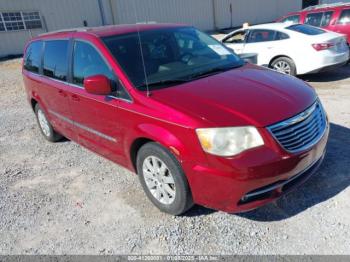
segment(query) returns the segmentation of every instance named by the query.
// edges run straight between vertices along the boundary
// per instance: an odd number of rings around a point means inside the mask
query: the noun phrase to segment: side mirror
[[[102,75],[93,75],[95,76],[86,77],[84,80],[84,84],[83,84],[86,91],[91,94],[100,95],[108,95],[110,94],[112,90],[110,81],[106,76]]]
[[[253,64],[257,64],[258,60],[258,54],[256,53],[243,53],[238,56],[246,62],[252,63]]]

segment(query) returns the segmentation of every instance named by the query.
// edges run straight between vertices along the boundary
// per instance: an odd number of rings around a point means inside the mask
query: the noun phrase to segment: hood
[[[271,70],[249,64],[247,64],[242,67],[179,85],[157,90],[152,92],[152,98],[181,112],[201,120],[204,126],[215,126],[217,127],[253,125],[259,127],[264,127],[289,118],[301,112],[311,105],[316,100],[316,95],[314,89],[304,82],[294,77],[275,72]]]

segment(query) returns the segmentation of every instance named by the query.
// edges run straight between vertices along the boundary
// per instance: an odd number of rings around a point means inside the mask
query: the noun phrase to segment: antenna
[[[142,46],[140,33],[138,19],[136,8],[136,4],[135,1],[137,0],[133,0],[134,11],[135,15],[136,24],[138,37],[139,46],[141,55],[143,70],[144,72],[145,82],[147,93],[147,97],[150,97],[151,94],[149,88],[147,75],[146,71],[145,64],[144,56]]]

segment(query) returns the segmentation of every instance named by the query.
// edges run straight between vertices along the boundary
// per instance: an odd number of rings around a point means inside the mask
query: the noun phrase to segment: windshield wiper
[[[195,73],[191,75],[190,74],[190,79],[197,79],[209,76],[214,74],[223,72],[228,71],[230,70],[241,66],[241,64],[239,65],[233,66],[219,67],[213,68],[209,70]]]
[[[152,82],[146,84],[145,82],[137,86],[137,88],[141,88],[149,86],[147,87],[151,88],[158,87],[166,85],[179,84],[189,82],[189,80],[185,79],[169,79],[167,80],[163,80]]]

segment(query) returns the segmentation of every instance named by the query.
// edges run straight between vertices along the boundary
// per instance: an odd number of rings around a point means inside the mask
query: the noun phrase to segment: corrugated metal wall
[[[213,21],[212,0],[111,0],[113,13],[116,20],[115,22],[119,24],[152,21],[160,22],[179,23],[194,25],[203,30],[209,30],[213,29]]]
[[[211,30],[215,29],[215,23],[217,28],[226,28],[232,26],[238,26],[245,22],[253,23],[252,24],[271,21],[284,14],[301,8],[302,0],[0,0],[0,11],[40,11],[48,31],[66,28],[79,27],[83,26],[83,20],[87,21],[88,26],[98,26],[102,25],[102,18],[100,10],[99,1],[101,1],[104,17],[106,24],[119,24],[152,21],[158,22],[181,23],[193,25],[203,30]],[[5,55],[22,53],[24,44],[29,38],[45,31],[45,27],[41,30],[4,32],[0,32],[0,57]],[[232,17],[230,10],[230,3],[232,6]]]
[[[101,17],[97,0],[0,0],[0,11],[39,11],[46,23],[48,31],[74,27],[79,27],[83,26],[83,21],[86,20],[89,26],[97,26],[101,25]],[[28,31],[20,31],[0,32],[0,57],[10,54],[20,54],[23,50],[24,44],[30,37],[45,32],[45,28],[38,30],[39,29]]]
[[[239,26],[246,22],[253,24],[268,22],[272,22],[279,17],[289,12],[300,10],[302,7],[302,1],[280,0],[215,0],[215,8],[216,26],[219,28],[225,28]],[[232,15],[230,14],[232,9]]]
[[[190,24],[195,26],[203,30],[214,30],[214,19],[217,28],[223,28],[239,26],[246,22],[253,24],[273,21],[279,17],[289,12],[300,10],[302,6],[301,0],[215,0],[107,0],[110,2],[112,15],[108,15],[115,17],[115,23],[130,23],[151,21],[160,22],[172,22]],[[232,7],[232,15],[231,17],[230,4]]]

